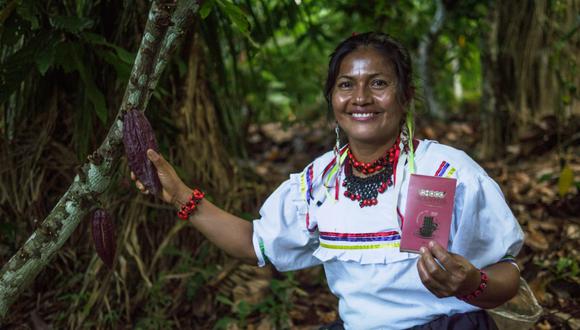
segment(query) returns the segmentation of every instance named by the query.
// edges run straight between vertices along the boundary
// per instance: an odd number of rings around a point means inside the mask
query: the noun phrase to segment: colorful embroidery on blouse
[[[394,248],[399,248],[400,246],[400,242],[396,242],[379,244],[363,245],[339,245],[329,244],[321,242],[319,246],[330,249],[358,250],[369,249]]]
[[[347,155],[346,151],[349,149],[345,147],[340,152],[340,154],[339,165],[336,164],[336,160],[334,157],[331,161],[326,167],[323,173],[323,177],[325,177],[326,175],[325,182],[326,186],[329,187],[329,184],[334,175],[337,173],[340,167],[344,162],[347,156]]]
[[[436,170],[435,176],[443,176],[447,169],[449,168],[450,164],[445,161],[443,161],[440,165],[437,171]]]
[[[336,160],[334,157],[325,168],[323,172],[322,177],[324,181],[324,185],[327,189],[326,193],[330,198],[330,188],[334,188],[335,192],[334,201],[338,201],[339,189],[340,191],[339,176],[339,171],[345,160],[347,156],[347,148],[346,146],[340,151],[339,164],[336,164]],[[335,179],[334,186],[329,183],[333,180],[331,179]]]
[[[313,165],[312,165],[308,167],[306,173],[306,200],[309,204],[312,198],[313,180]]]
[[[309,205],[311,199],[313,199],[312,193],[313,185],[313,178],[314,172],[313,165],[309,165],[306,169],[302,174],[300,177],[300,192],[302,199],[306,201]]]
[[[261,254],[262,254],[263,258],[266,263],[269,263],[269,260],[267,256],[266,256],[264,244],[263,240],[260,237],[258,241],[259,242],[259,246]]]
[[[452,167],[449,171],[445,177],[449,178],[452,177],[453,173],[454,174],[456,170],[456,168]]]
[[[399,231],[385,231],[387,232],[365,233],[346,233],[324,232],[319,232],[319,237],[321,241],[320,246],[331,249],[373,249],[386,248],[399,247],[401,237]],[[369,242],[376,242],[376,244],[363,244]],[[342,244],[335,244],[340,242]]]
[[[439,174],[445,165],[446,163],[444,160],[440,165],[435,173],[435,176],[439,176]]]
[[[499,261],[500,262],[506,262],[512,264],[519,272],[520,270],[520,268],[516,261],[514,256],[507,254],[506,255],[502,257]]]
[[[507,254],[503,256],[501,260],[508,259],[515,260],[515,257],[511,255]]]
[[[303,173],[300,177],[300,194],[303,200],[307,200],[306,197],[307,199],[306,191],[307,193],[306,173]]]

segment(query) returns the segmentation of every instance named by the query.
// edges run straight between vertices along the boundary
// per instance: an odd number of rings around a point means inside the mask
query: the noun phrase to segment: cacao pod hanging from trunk
[[[144,113],[136,109],[128,111],[124,116],[123,125],[123,140],[129,168],[150,193],[157,195],[161,192],[161,184],[158,177],[156,168],[153,164],[147,157],[147,150],[152,149],[159,153],[158,145],[152,128]]]
[[[110,268],[112,268],[116,249],[116,245],[113,221],[112,217],[106,210],[99,208],[94,211],[91,219],[92,235],[97,253],[104,263]]]

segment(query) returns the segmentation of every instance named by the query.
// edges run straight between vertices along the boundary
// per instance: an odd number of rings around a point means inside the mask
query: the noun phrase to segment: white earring
[[[336,138],[335,149],[337,153],[340,149],[340,129],[338,123],[336,123],[335,130]]]

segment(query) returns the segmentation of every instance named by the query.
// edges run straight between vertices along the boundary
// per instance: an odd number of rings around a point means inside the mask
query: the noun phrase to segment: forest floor
[[[431,139],[464,150],[477,161],[501,187],[511,208],[521,225],[526,235],[524,246],[517,259],[524,277],[544,311],[535,323],[535,329],[580,329],[580,176],[580,150],[577,120],[573,120],[563,128],[559,140],[556,131],[556,120],[549,116],[535,125],[534,129],[523,134],[524,138],[512,145],[507,146],[508,153],[504,158],[497,160],[477,159],[480,138],[477,125],[459,118],[443,122],[418,123],[417,138]],[[313,159],[331,148],[333,141],[330,127],[325,121],[311,126],[271,124],[251,127],[249,137],[251,166],[262,176],[271,189],[287,178],[289,173],[299,171]],[[290,313],[292,325],[297,328],[308,329],[337,320],[337,300],[331,295],[324,282],[321,267],[294,273],[299,293],[292,303]],[[526,306],[515,299],[510,306],[511,313]],[[263,329],[268,328],[263,319],[261,324],[250,324],[248,328]],[[521,323],[513,329],[524,328]]]

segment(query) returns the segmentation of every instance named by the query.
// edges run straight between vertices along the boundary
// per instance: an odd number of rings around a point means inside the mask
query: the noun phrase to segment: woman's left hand
[[[436,296],[440,298],[454,296],[462,296],[470,294],[477,289],[480,284],[481,278],[479,270],[466,259],[461,256],[447,251],[440,245],[436,242],[430,242],[428,247],[421,247],[421,256],[418,261],[417,266],[420,278],[425,287]],[[440,266],[437,261],[441,264]]]

